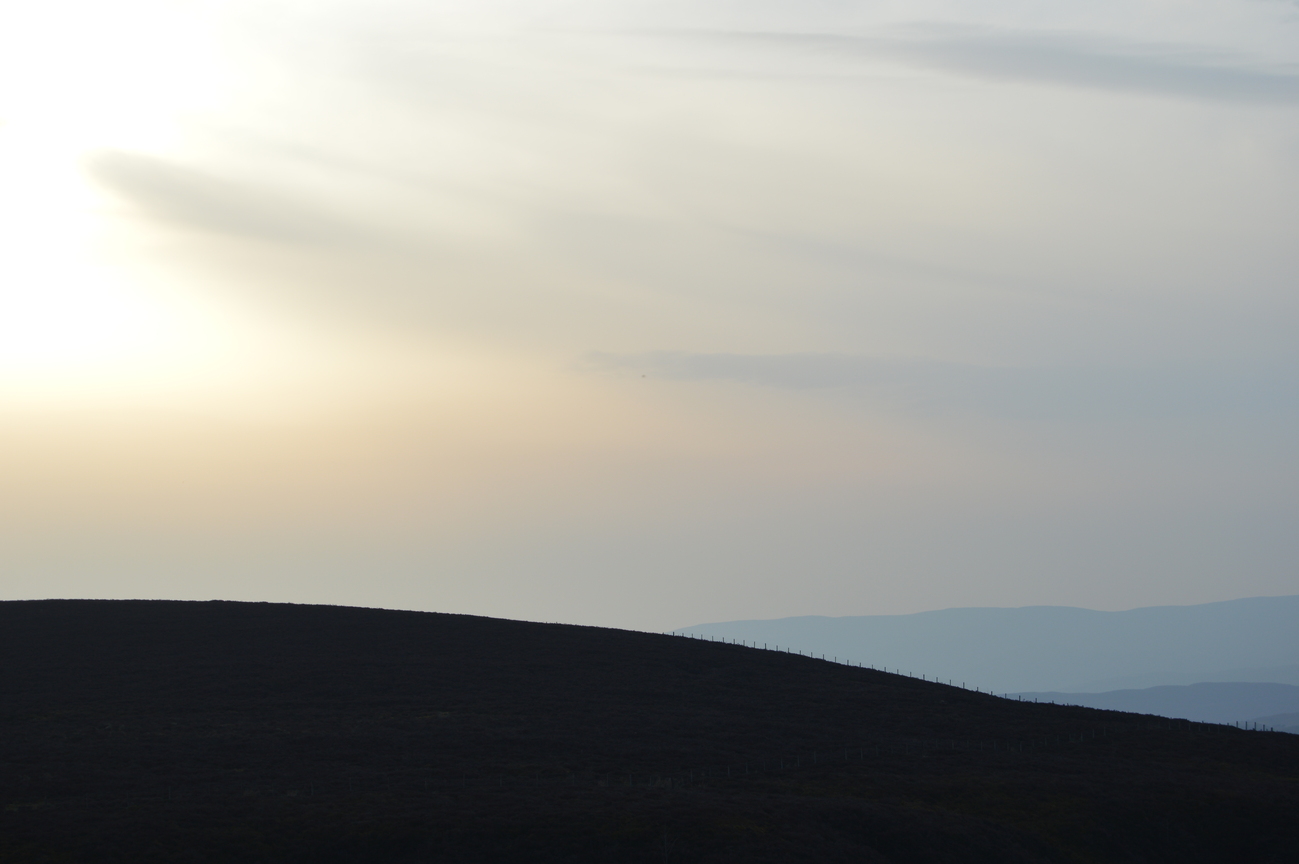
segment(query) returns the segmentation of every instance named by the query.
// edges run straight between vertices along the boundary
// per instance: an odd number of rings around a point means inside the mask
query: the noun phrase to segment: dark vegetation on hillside
[[[1299,737],[1073,707],[1020,703],[948,686],[791,655],[655,634],[449,615],[322,606],[134,601],[0,602],[0,863],[9,864],[272,862],[338,864],[451,862],[1293,862],[1299,852]]]

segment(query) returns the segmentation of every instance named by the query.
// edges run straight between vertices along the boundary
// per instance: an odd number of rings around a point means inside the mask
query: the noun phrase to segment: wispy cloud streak
[[[1009,417],[1041,417],[1084,420],[1123,417],[1163,417],[1292,415],[1299,411],[1299,376],[1290,368],[1225,369],[1220,367],[1151,369],[1105,368],[993,367],[927,360],[891,359],[828,353],[760,355],[651,352],[640,354],[593,353],[584,358],[587,366],[596,370],[645,374],[678,381],[724,381],[788,389],[835,389],[856,397],[880,400],[908,410],[929,413],[981,413]]]
[[[1067,32],[914,25],[866,35],[732,32],[719,38],[870,60],[886,60],[978,78],[1154,94],[1207,100],[1283,104],[1299,104],[1299,73],[1291,66],[1273,66],[1212,49],[1176,44],[1127,41],[1108,36]]]

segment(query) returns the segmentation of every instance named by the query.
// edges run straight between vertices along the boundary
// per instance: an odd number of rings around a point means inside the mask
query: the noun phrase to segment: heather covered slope
[[[644,633],[436,614],[318,606],[136,601],[0,602],[0,862],[102,862],[825,861],[1287,861],[1299,839],[1299,738],[1063,706],[1026,704],[889,674],[732,645]]]

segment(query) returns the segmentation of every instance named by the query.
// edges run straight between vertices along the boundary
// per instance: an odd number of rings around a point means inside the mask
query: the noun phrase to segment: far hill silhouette
[[[1035,701],[1077,705],[1113,710],[1144,713],[1206,722],[1232,724],[1299,710],[1299,687],[1292,685],[1236,682],[1218,683],[1209,682],[1183,686],[1169,686],[1095,693],[1033,692],[1010,695]]]
[[[1299,685],[1299,595],[1249,598],[1189,606],[1165,606],[1106,612],[1071,607],[955,608],[909,614],[834,617],[812,616],[702,624],[680,629],[679,633],[785,646],[874,665],[1008,693],[1033,691],[1096,692],[1209,682],[1269,682]]]
[[[420,862],[1291,862],[1299,837],[1299,737],[1090,709],[1013,701],[945,685],[783,653],[666,635],[452,615],[322,606],[144,601],[21,601],[0,604],[0,860],[8,864],[67,862],[276,862],[416,864]]]

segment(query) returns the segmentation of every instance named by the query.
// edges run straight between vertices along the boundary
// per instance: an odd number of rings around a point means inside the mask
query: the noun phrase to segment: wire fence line
[[[697,634],[682,633],[667,631],[663,635],[706,641],[717,644],[727,644],[758,650],[772,651],[807,657],[853,668],[867,669],[917,679],[916,675],[909,671],[904,673],[900,668],[877,667],[846,658],[842,660],[836,656],[829,657],[824,653],[807,652],[787,646],[784,650],[774,643],[762,643],[762,647],[758,649],[758,643],[726,637],[719,638]],[[1026,702],[1022,697],[1013,697],[1008,693],[999,694],[991,690],[985,691],[976,686],[970,689],[965,682],[956,683],[954,679],[943,680],[936,676],[930,677],[923,673],[918,676],[918,680],[947,685],[1012,701]],[[1219,723],[1207,725],[1227,726],[1250,731],[1277,731],[1274,727],[1252,721],[1237,721],[1233,723]],[[1115,710],[1064,702],[1040,702],[1035,698],[1031,704],[1049,704],[1070,707],[1083,707],[1095,710]],[[1180,722],[1202,722],[1185,720]]]
[[[834,656],[827,657],[825,653],[808,652],[788,646],[783,649],[776,643],[760,643],[727,637],[716,637],[699,634],[682,633],[666,631],[662,635],[708,642],[716,644],[725,644],[759,650],[790,654],[850,667],[872,670],[955,687],[998,697],[996,692],[982,690],[976,686],[970,689],[965,682],[956,683],[954,679],[942,680],[936,676],[930,677],[923,673],[917,676],[911,671],[904,672],[899,668],[877,667],[860,661]],[[1009,698],[1009,694],[1002,693],[999,698]]]

